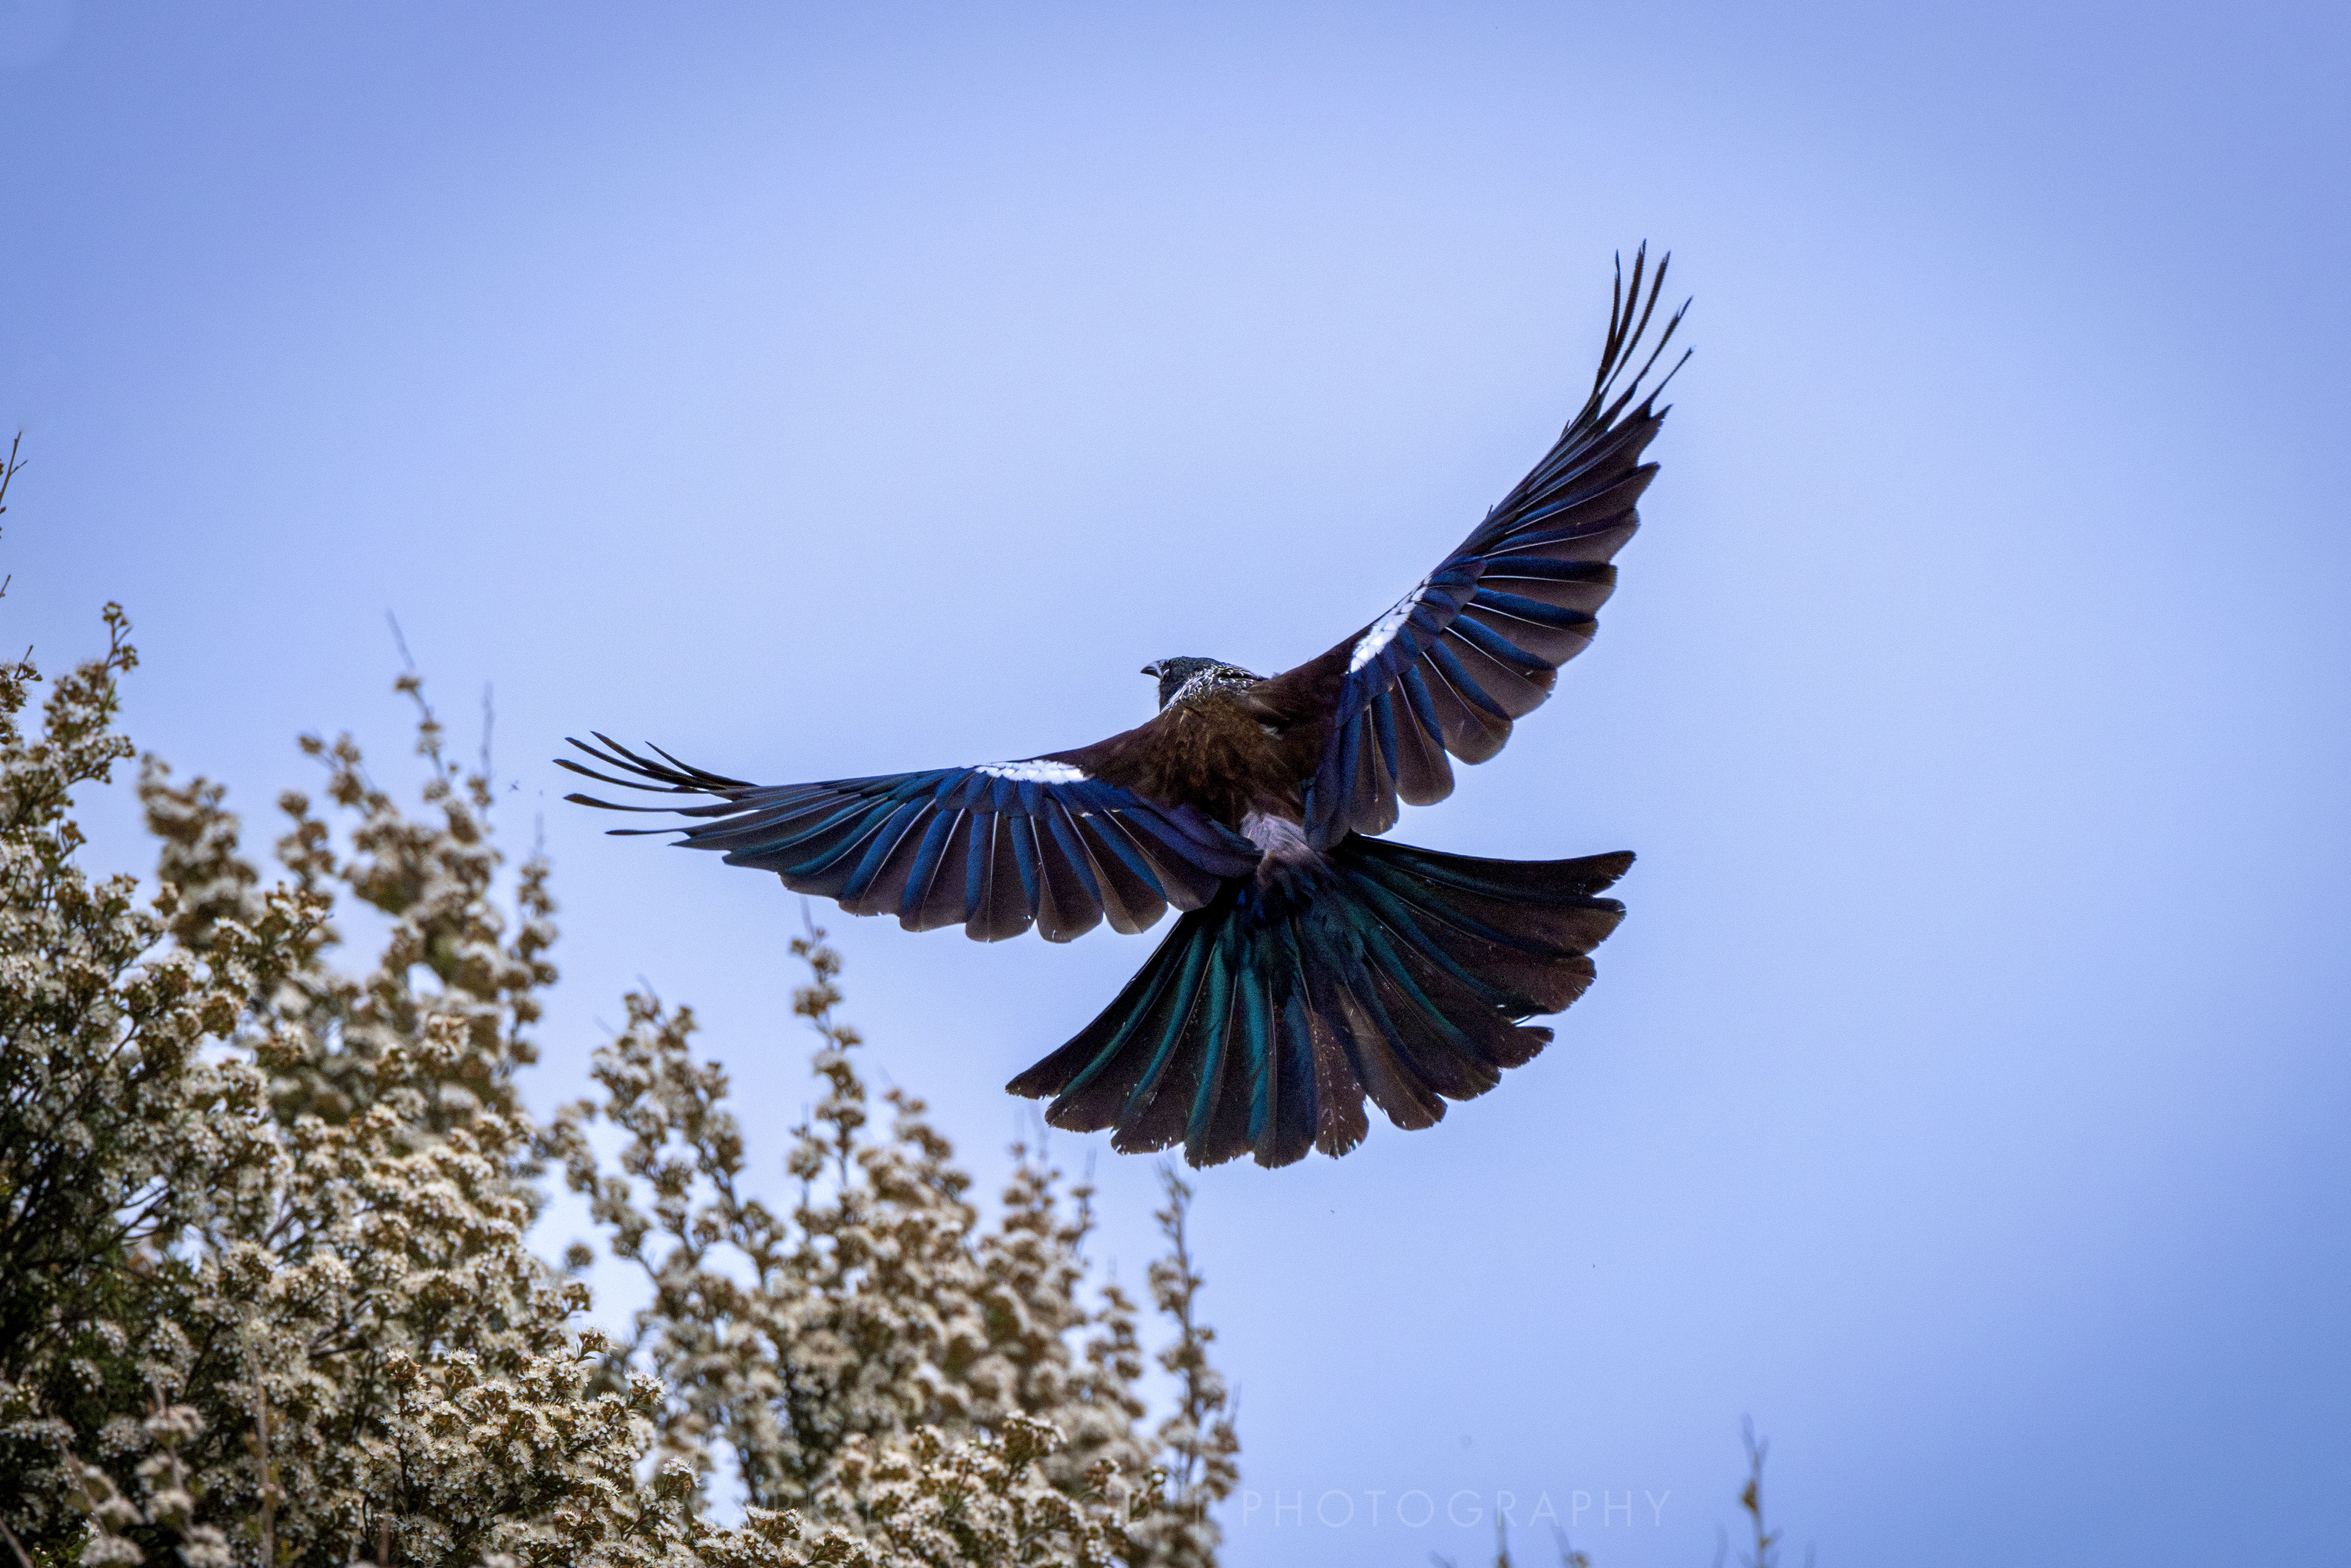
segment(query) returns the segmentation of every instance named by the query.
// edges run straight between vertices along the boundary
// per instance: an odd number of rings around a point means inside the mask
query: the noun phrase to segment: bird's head
[[[1159,681],[1159,706],[1163,709],[1180,699],[1189,700],[1215,689],[1237,688],[1255,684],[1262,678],[1239,666],[1211,658],[1178,655],[1144,665],[1140,672]]]

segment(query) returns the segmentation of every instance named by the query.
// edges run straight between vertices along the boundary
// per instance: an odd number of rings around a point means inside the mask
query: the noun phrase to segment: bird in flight
[[[1067,942],[1105,921],[1118,933],[1141,933],[1173,906],[1183,913],[1169,935],[1101,1016],[1008,1085],[1012,1094],[1052,1100],[1045,1118],[1057,1128],[1111,1131],[1122,1153],[1182,1147],[1194,1166],[1250,1155],[1267,1167],[1353,1149],[1368,1133],[1367,1098],[1401,1129],[1423,1129],[1538,1054],[1552,1034],[1523,1020],[1565,1009],[1594,977],[1590,953],[1623,919],[1624,905],[1601,895],[1633,862],[1629,852],[1533,862],[1464,857],[1384,841],[1403,802],[1426,806],[1452,792],[1451,764],[1489,760],[1590,640],[1656,465],[1641,462],[1667,412],[1656,401],[1680,361],[1644,392],[1687,302],[1641,354],[1667,267],[1647,268],[1645,247],[1614,287],[1608,330],[1590,395],[1549,452],[1452,553],[1388,611],[1310,662],[1269,678],[1214,657],[1170,656],[1142,668],[1157,682],[1159,711],[1143,725],[1090,746],[1030,758],[825,782],[761,786],[626,748],[600,733],[562,766],[607,784],[701,800],[699,804],[622,806],[574,793],[581,804],[684,816],[681,840],[860,915],[895,915],[912,931],[956,925],[984,942],[1028,932]]]

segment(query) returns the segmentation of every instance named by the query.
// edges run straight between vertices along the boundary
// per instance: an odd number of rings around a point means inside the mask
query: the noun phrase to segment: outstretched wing
[[[599,746],[570,742],[620,778],[565,758],[559,765],[606,784],[674,795],[716,797],[710,803],[687,806],[621,806],[576,793],[567,799],[591,806],[706,819],[695,825],[616,832],[684,831],[683,846],[723,852],[728,863],[772,871],[795,891],[835,899],[852,915],[894,914],[909,930],[961,924],[975,940],[998,941],[1036,927],[1048,940],[1067,942],[1107,918],[1114,930],[1134,934],[1156,923],[1170,904],[1187,912],[1211,901],[1224,878],[1250,873],[1259,853],[1248,841],[1189,808],[1163,806],[1090,777],[1076,764],[1051,758],[765,788],[689,767],[653,747],[662,761],[641,757],[599,733]]]
[[[1641,391],[1687,307],[1672,314],[1640,367],[1622,387],[1656,307],[1667,266],[1661,260],[1644,294],[1645,246],[1627,283],[1619,268],[1605,346],[1590,396],[1548,454],[1431,574],[1384,615],[1318,658],[1252,689],[1252,696],[1284,724],[1329,727],[1303,799],[1311,842],[1326,849],[1352,832],[1380,834],[1395,823],[1400,799],[1425,805],[1446,798],[1454,787],[1448,756],[1480,763],[1501,750],[1515,721],[1546,700],[1560,665],[1587,646],[1615,578],[1610,560],[1637,528],[1635,503],[1656,470],[1639,459],[1665,417],[1654,402],[1665,383]]]

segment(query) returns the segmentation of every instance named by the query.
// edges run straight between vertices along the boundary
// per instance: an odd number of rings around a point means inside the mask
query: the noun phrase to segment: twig
[[[493,685],[486,682],[483,691],[482,703],[482,726],[480,747],[480,772],[486,791],[492,786],[495,778],[492,744],[495,716]]]
[[[416,670],[415,663],[405,641],[395,613],[387,610],[386,619],[397,649],[402,658],[405,673],[413,675]]]
[[[1592,1560],[1588,1554],[1573,1548],[1566,1532],[1555,1525],[1552,1531],[1562,1568],[1592,1568]]]
[[[0,512],[5,512],[5,498],[8,484],[24,465],[18,458],[17,454],[21,444],[22,434],[20,430],[13,439],[8,455],[5,463],[0,463]]]
[[[0,1521],[0,1535],[5,1537],[22,1568],[33,1568],[28,1556],[20,1541],[6,1525],[4,1521]]]
[[[9,483],[24,465],[17,457],[17,451],[21,444],[22,434],[20,430],[13,439],[7,458],[0,464],[0,514],[5,514],[5,498]],[[7,587],[13,580],[13,572],[7,576],[0,579],[0,597],[5,597]],[[0,1529],[5,1529],[5,1525],[0,1525]]]
[[[260,1557],[262,1568],[277,1568],[277,1561],[275,1540],[275,1515],[277,1491],[270,1449],[269,1414],[266,1374],[256,1354],[254,1375],[256,1401],[256,1454],[260,1473]],[[248,1334],[248,1354],[255,1349]]]
[[[1750,1460],[1750,1476],[1740,1496],[1741,1506],[1750,1516],[1754,1532],[1754,1554],[1749,1561],[1749,1568],[1774,1568],[1777,1563],[1776,1547],[1782,1532],[1767,1530],[1762,1502],[1761,1489],[1763,1469],[1769,1448],[1769,1439],[1758,1441],[1750,1416],[1742,1421],[1742,1435]]]

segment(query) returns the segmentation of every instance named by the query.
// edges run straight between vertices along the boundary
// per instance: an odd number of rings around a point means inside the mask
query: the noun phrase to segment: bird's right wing
[[[709,803],[678,807],[620,806],[577,793],[567,799],[589,805],[707,819],[695,825],[615,832],[684,831],[681,846],[723,852],[727,863],[773,871],[793,890],[836,900],[852,915],[894,914],[909,930],[961,924],[975,940],[999,940],[1035,927],[1050,941],[1068,941],[1106,919],[1120,933],[1136,933],[1157,922],[1169,904],[1188,912],[1211,901],[1224,878],[1252,873],[1259,853],[1249,841],[1190,808],[1164,806],[1089,776],[1081,765],[1054,758],[823,782],[761,787],[681,764],[655,747],[661,761],[639,756],[600,734],[598,746],[571,742],[619,778],[563,758],[559,765],[605,784],[674,795],[714,797]]]
[[[1399,800],[1424,805],[1444,799],[1454,788],[1447,755],[1474,765],[1499,752],[1517,721],[1547,698],[1560,665],[1588,645],[1616,577],[1610,559],[1638,527],[1635,505],[1656,470],[1641,457],[1665,416],[1654,401],[1665,383],[1642,388],[1682,317],[1673,312],[1646,360],[1635,360],[1658,300],[1667,266],[1661,260],[1643,294],[1646,252],[1636,256],[1628,287],[1620,271],[1604,351],[1589,398],[1550,451],[1448,557],[1386,613],[1317,658],[1250,689],[1270,721],[1322,738],[1303,792],[1308,838],[1319,848],[1330,848],[1351,832],[1377,835],[1395,823]]]

